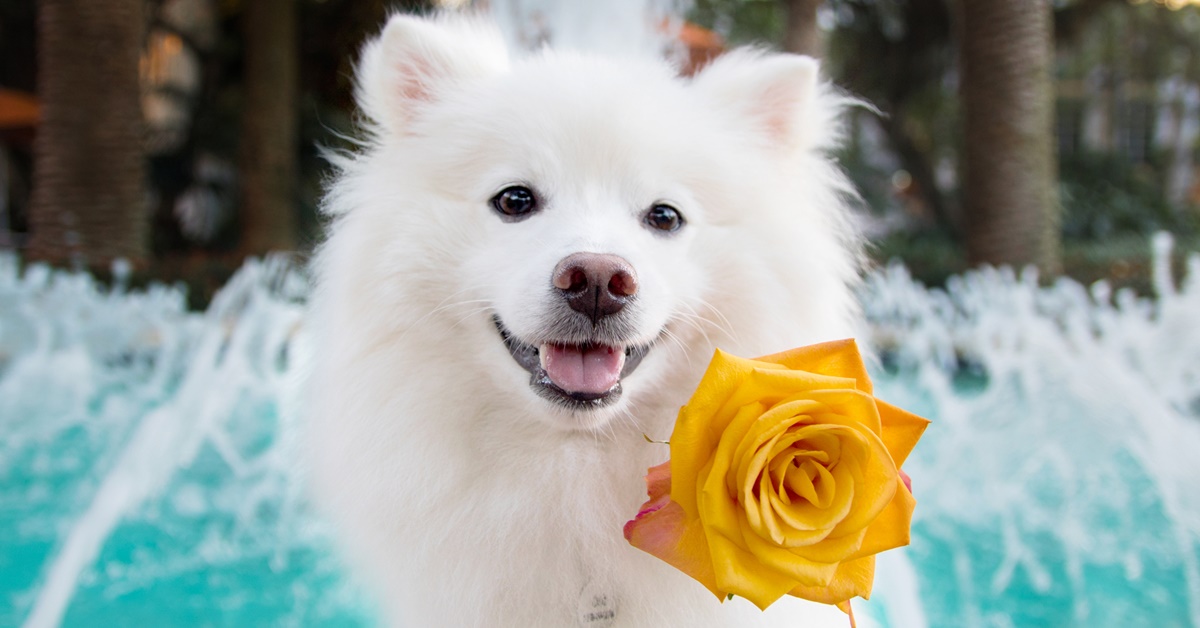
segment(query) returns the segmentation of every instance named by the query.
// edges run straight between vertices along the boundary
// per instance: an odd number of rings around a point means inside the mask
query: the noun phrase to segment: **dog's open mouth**
[[[522,342],[513,336],[498,317],[493,317],[495,326],[514,360],[531,375],[530,385],[541,397],[574,409],[593,409],[606,406],[618,400],[621,394],[621,380],[634,371],[648,352],[652,345],[613,345],[591,342],[581,344],[549,342],[536,346]]]

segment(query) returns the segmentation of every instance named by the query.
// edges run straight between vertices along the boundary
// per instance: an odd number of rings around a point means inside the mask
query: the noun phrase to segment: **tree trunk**
[[[817,10],[824,0],[784,0],[786,16],[786,28],[783,49],[788,52],[807,55],[816,58],[823,57],[822,43],[817,21]]]
[[[1061,271],[1059,228],[1061,215],[1057,192],[1057,164],[1054,122],[1052,11],[1050,0],[958,0],[964,119],[964,181],[967,252],[970,263],[1035,265],[1050,275]]]
[[[144,29],[144,0],[44,0],[39,3],[38,27],[39,33],[38,76],[42,118],[34,148],[34,185],[30,213],[30,241],[26,256],[33,259],[103,270],[115,258],[126,258],[138,265],[144,262],[147,250],[148,222],[144,193],[145,164],[142,148],[142,118],[138,69]]]
[[[243,133],[241,139],[241,250],[246,254],[255,255],[274,250],[290,250],[296,247],[297,136],[298,132],[297,87],[298,77],[297,0],[255,0],[244,3],[243,21],[245,46]]]

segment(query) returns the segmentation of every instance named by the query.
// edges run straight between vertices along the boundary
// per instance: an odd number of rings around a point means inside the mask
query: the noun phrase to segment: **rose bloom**
[[[650,499],[624,530],[628,542],[686,572],[723,600],[729,593],[742,596],[764,609],[785,594],[848,608],[850,597],[870,597],[876,553],[908,544],[914,500],[900,467],[929,422],[877,399],[853,339],[810,346],[750,361],[718,351],[690,402],[681,409],[670,442],[670,461],[650,470],[647,479]]]

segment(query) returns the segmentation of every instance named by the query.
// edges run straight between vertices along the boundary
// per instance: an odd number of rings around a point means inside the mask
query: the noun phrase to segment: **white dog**
[[[358,97],[370,135],[362,151],[344,158],[325,205],[333,225],[316,262],[313,319],[317,362],[310,388],[318,499],[339,525],[346,546],[393,624],[409,626],[847,626],[846,616],[836,609],[786,598],[764,614],[740,597],[723,603],[688,576],[627,544],[621,530],[645,499],[644,472],[667,458],[668,448],[642,438],[665,439],[716,347],[750,357],[854,334],[857,310],[851,289],[859,270],[859,244],[847,222],[847,182],[827,157],[843,100],[818,82],[816,61],[796,56],[735,50],[691,78],[680,78],[665,62],[548,52],[512,60],[495,28],[465,17],[397,17],[365,49],[358,70]]]

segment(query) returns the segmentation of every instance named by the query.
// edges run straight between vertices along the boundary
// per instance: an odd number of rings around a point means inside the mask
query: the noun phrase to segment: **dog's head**
[[[365,50],[358,73],[358,99],[372,129],[371,147],[346,165],[327,207],[340,218],[328,249],[338,250],[339,230],[359,232],[340,248],[365,260],[353,265],[372,297],[376,323],[396,328],[380,338],[404,338],[399,351],[426,354],[463,372],[463,393],[539,405],[552,423],[572,429],[594,429],[629,410],[629,404],[668,391],[668,403],[680,404],[714,346],[763,353],[836,334],[850,306],[845,285],[855,270],[840,221],[842,180],[819,154],[832,135],[832,106],[823,103],[814,60],[798,56],[732,53],[689,80],[659,61],[612,60],[547,52],[512,62],[496,30],[467,18],[422,19],[397,15]]]

